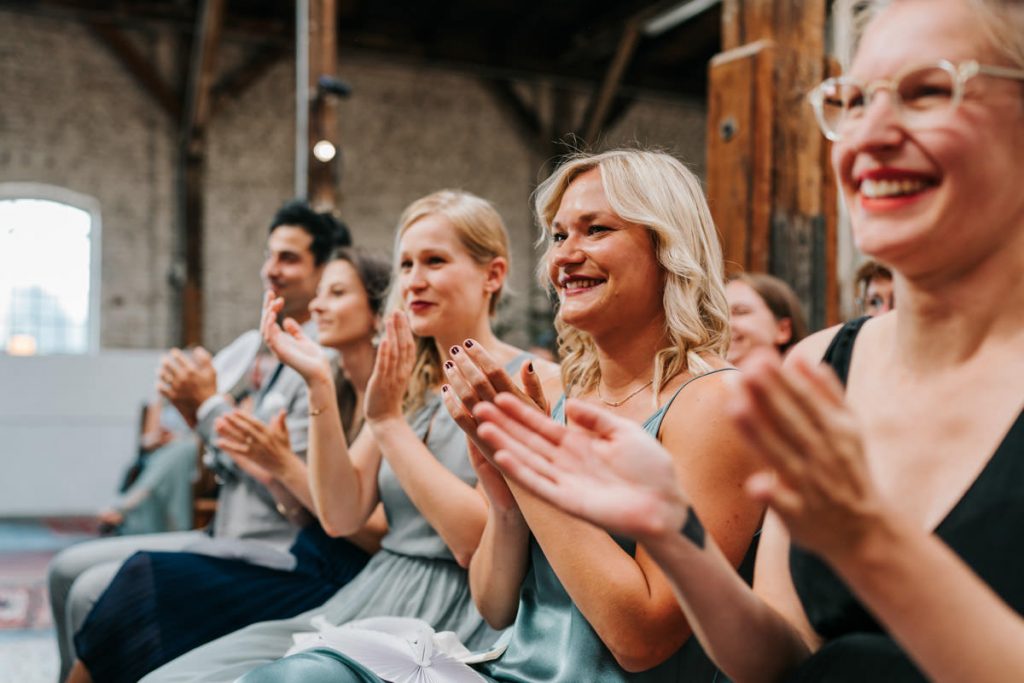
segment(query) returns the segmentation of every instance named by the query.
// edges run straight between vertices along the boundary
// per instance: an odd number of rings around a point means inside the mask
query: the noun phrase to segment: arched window
[[[95,199],[58,187],[26,183],[2,183],[0,187],[0,353],[23,355],[91,352],[99,349],[99,266],[100,228],[99,205]]]

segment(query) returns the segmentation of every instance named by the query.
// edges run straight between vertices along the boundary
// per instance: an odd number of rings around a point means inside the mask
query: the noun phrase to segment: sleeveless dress
[[[1024,615],[1024,554],[1014,540],[1017,531],[1024,528],[1024,415],[1022,411],[978,477],[933,532],[956,553],[1013,609]],[[824,641],[823,646],[796,671],[791,682],[834,681],[838,683],[868,681],[914,682],[927,680],[905,653],[861,604],[839,577],[816,555],[795,545],[790,551],[790,569],[794,585],[811,624]],[[837,334],[823,360],[832,366],[845,385],[855,338],[866,318],[845,324]]]
[[[530,565],[521,590],[519,607],[507,649],[499,659],[479,668],[490,681],[498,683],[533,683],[539,681],[557,683],[675,682],[698,683],[724,680],[694,637],[688,638],[678,651],[661,664],[644,672],[630,673],[622,669],[568,594],[535,539],[530,540]],[[732,368],[725,368],[693,378],[684,383],[666,403],[643,423],[644,430],[659,440],[662,421],[677,396],[691,381]],[[636,542],[628,539],[612,537],[630,556],[635,554]],[[552,412],[552,418],[560,422],[564,421],[564,395]]]
[[[216,681],[228,683],[250,672],[259,677],[259,667],[277,662],[293,644],[293,634],[312,631],[311,619],[322,614],[332,625],[375,616],[403,616],[419,618],[433,625],[438,631],[451,630],[471,649],[486,649],[500,634],[487,626],[476,609],[469,592],[467,571],[459,566],[443,540],[418,511],[385,458],[381,464],[377,481],[390,528],[382,543],[382,547],[355,579],[323,604],[293,618],[254,624],[203,646],[167,664],[143,679],[147,683],[178,681]],[[430,395],[425,406],[409,418],[410,425],[436,459],[468,485],[476,486],[477,478],[468,458],[465,435],[444,407],[440,396]],[[513,371],[527,358],[525,353],[505,367]],[[280,662],[284,664],[302,657],[288,657]]]

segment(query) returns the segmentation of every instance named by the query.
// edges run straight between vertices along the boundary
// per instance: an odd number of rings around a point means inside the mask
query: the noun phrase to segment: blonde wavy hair
[[[543,233],[541,240],[549,244],[551,226],[565,192],[577,177],[594,168],[600,169],[603,186],[611,207],[622,219],[645,226],[650,233],[656,257],[664,273],[663,307],[669,344],[654,356],[654,403],[667,382],[684,370],[697,375],[712,370],[702,354],[724,354],[729,342],[728,306],[725,294],[722,249],[698,178],[675,158],[662,152],[635,150],[613,150],[596,155],[579,154],[571,158],[537,188],[534,199],[535,212]],[[593,337],[556,319],[563,385],[575,395],[596,389],[600,378],[600,369]],[[539,270],[542,284],[552,287],[546,276],[546,253]]]
[[[982,28],[994,49],[1016,67],[1024,69],[1024,4],[1019,0],[965,0],[981,23]],[[876,16],[887,7],[901,0],[837,0],[833,10],[835,17],[835,50],[845,68],[849,68],[865,29]]]
[[[445,189],[420,198],[406,207],[399,220],[394,249],[395,272],[400,273],[401,238],[418,221],[431,216],[441,216],[447,220],[464,249],[476,263],[485,266],[498,256],[508,260],[509,250],[508,235],[503,220],[491,203],[471,193],[461,190]],[[424,406],[428,392],[440,383],[442,359],[432,337],[417,337],[417,350],[414,369],[406,390],[403,407],[406,413],[413,412]],[[403,308],[399,287],[393,286],[390,295],[388,310]],[[494,317],[502,291],[500,286],[491,296],[489,303],[489,314]]]

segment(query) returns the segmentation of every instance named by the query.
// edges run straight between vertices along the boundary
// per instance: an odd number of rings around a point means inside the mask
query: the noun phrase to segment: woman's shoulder
[[[854,338],[858,343],[857,348],[868,347],[867,353],[871,353],[891,340],[891,336],[897,319],[896,312],[892,311],[883,315],[871,318],[858,318],[834,325],[810,335],[789,350],[784,359],[784,366],[790,366],[797,357],[812,364],[822,361],[833,343],[843,342],[850,345],[848,349],[852,350]],[[867,340],[865,344],[859,343],[862,338]]]
[[[674,429],[670,431],[688,431],[690,427],[707,423],[710,418],[724,415],[730,399],[732,383],[739,374],[739,370],[719,356],[702,356],[709,369],[693,372],[686,372],[669,384],[671,404],[666,408],[664,436],[670,437],[669,427],[682,427],[681,430]]]
[[[789,366],[797,357],[816,364],[821,360],[838,332],[842,329],[845,323],[841,323],[811,334],[802,340],[789,350],[784,359],[784,364]]]

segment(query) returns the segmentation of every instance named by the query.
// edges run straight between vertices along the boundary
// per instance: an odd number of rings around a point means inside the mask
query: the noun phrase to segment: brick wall
[[[109,52],[76,22],[0,10],[0,182],[37,182],[61,186],[98,198],[103,213],[101,342],[108,347],[163,347],[173,342],[173,293],[168,279],[175,239],[175,131],[169,118],[146,96]],[[509,226],[513,247],[512,288],[518,292],[505,311],[514,342],[525,343],[523,330],[533,279],[535,232],[528,203],[542,160],[521,142],[508,117],[471,75],[388,62],[378,57],[347,53],[342,49],[341,75],[353,85],[354,95],[339,106],[343,162],[342,213],[361,244],[389,250],[396,217],[408,202],[440,187],[461,187],[493,200]],[[256,322],[260,297],[258,277],[267,223],[275,208],[293,193],[294,123],[294,65],[286,59],[218,113],[208,131],[208,178],[205,202],[205,345],[216,349]],[[651,99],[639,101],[605,136],[604,145],[641,144],[675,152],[702,173],[705,111],[701,102]],[[131,35],[156,62],[166,67],[171,61],[170,37],[155,31]],[[228,43],[223,49],[222,64],[236,62],[241,49]]]

